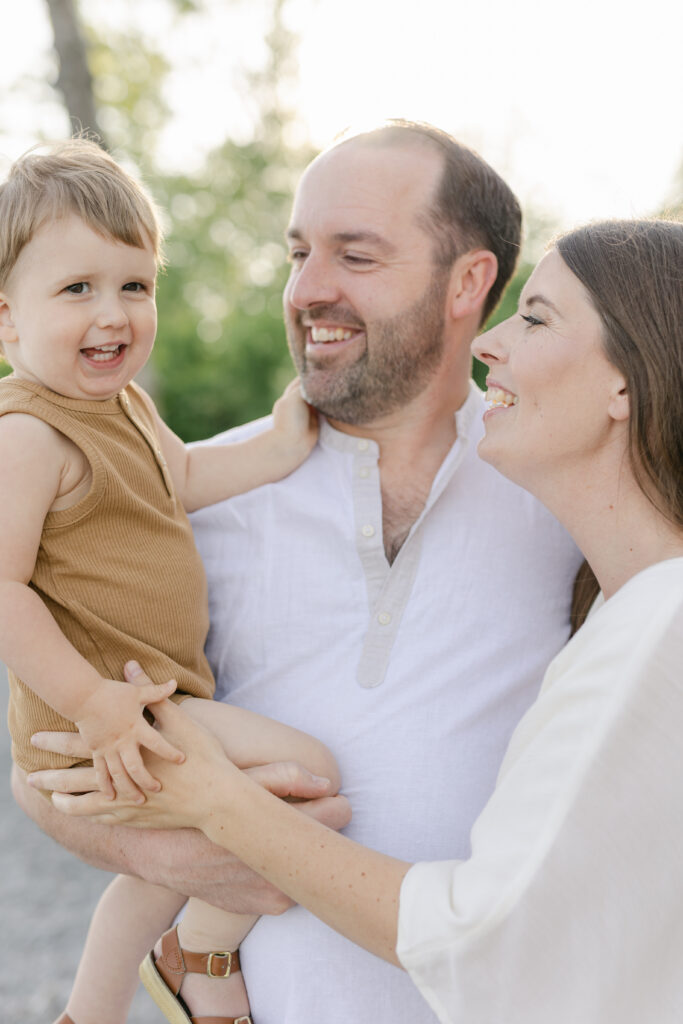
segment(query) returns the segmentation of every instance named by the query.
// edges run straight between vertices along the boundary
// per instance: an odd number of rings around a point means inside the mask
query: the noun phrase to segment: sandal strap
[[[200,953],[184,950],[180,946],[176,927],[163,934],[161,942],[161,956],[155,960],[157,970],[170,990],[177,996],[185,973],[195,973],[204,974],[214,978],[226,978],[241,970],[239,954],[239,950],[219,952]],[[198,1018],[198,1024],[233,1024],[229,1018]]]
[[[253,1024],[251,1017],[247,1015],[236,1018],[218,1017],[213,1016],[209,1017],[190,1017],[192,1024]]]

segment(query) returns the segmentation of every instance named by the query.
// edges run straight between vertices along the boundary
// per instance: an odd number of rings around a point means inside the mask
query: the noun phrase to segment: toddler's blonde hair
[[[23,249],[46,221],[76,214],[94,231],[131,246],[142,248],[150,242],[158,264],[163,262],[161,228],[156,204],[143,186],[124,170],[94,142],[80,137],[45,147],[34,147],[12,164],[7,180],[0,186],[0,289],[4,287]]]

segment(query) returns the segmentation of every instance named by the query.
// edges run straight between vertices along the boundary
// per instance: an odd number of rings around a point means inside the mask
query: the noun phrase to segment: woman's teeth
[[[499,387],[487,389],[485,399],[491,408],[503,407],[507,407],[518,404],[518,396],[512,394]]]
[[[355,332],[346,329],[340,328],[311,327],[311,338],[314,343],[323,343],[327,342],[349,340]]]

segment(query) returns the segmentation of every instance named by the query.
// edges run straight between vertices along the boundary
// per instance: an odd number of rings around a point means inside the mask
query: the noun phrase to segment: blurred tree
[[[68,96],[61,75],[57,82],[72,117],[83,124],[97,125],[116,156],[136,163],[167,215],[168,270],[160,276],[158,342],[145,380],[169,425],[186,441],[203,437],[267,412],[293,372],[286,349],[281,312],[281,294],[286,274],[286,253],[283,237],[296,179],[313,154],[308,146],[294,141],[296,116],[283,98],[296,75],[296,39],[284,23],[286,0],[272,0],[264,68],[244,74],[244,99],[252,114],[252,137],[246,142],[227,141],[209,154],[203,166],[194,176],[166,175],[155,164],[155,145],[170,112],[163,98],[163,82],[170,68],[165,56],[131,27],[116,33],[99,31],[95,24],[84,21],[85,7],[79,12],[72,0],[46,0],[62,19],[60,33],[54,28],[61,69],[68,61],[67,45],[80,46],[79,58],[87,56],[88,77],[79,74],[79,90],[90,93],[92,115]],[[179,18],[202,7],[192,0],[169,0]]]
[[[73,132],[84,130],[96,133],[104,141],[104,136],[96,114],[92,78],[89,66],[85,42],[82,34],[74,0],[46,0],[50,20],[54,38],[54,46],[58,59],[58,74],[56,86],[61,93],[72,124]]]
[[[245,75],[244,93],[252,109],[252,138],[244,143],[228,140],[209,155],[201,171],[192,177],[155,178],[154,192],[169,212],[171,224],[167,242],[169,265],[159,284],[159,332],[154,364],[158,372],[157,400],[163,415],[183,439],[196,439],[266,413],[293,373],[282,324],[281,295],[287,272],[284,234],[293,192],[300,173],[314,154],[309,145],[296,142],[296,117],[283,98],[296,72],[294,57],[296,41],[283,22],[286,0],[273,0],[270,30],[266,36],[267,60],[261,71]]]

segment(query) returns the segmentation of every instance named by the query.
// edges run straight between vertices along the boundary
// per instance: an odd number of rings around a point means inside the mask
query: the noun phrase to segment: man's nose
[[[309,254],[303,262],[293,268],[285,290],[285,300],[298,309],[307,309],[315,305],[336,303],[339,299],[339,287],[335,279],[334,270],[327,261]]]

